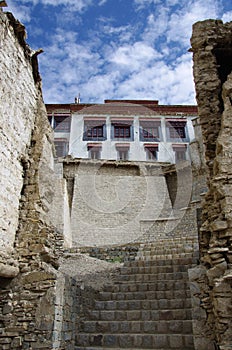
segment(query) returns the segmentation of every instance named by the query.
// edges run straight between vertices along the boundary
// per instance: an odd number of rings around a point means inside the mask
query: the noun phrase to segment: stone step
[[[166,290],[168,289],[158,290],[158,291],[153,289],[144,291],[143,289],[144,287],[143,285],[137,286],[134,287],[141,287],[136,289],[138,290],[133,291],[133,289],[134,285],[131,285],[130,290],[118,292],[108,292],[104,291],[100,292],[99,297],[99,299],[103,301],[114,300],[138,300],[166,299],[175,299],[184,298],[182,299],[190,298],[190,291],[189,289],[175,290]],[[129,286],[124,286],[128,288]]]
[[[102,350],[110,350],[113,348],[103,347],[104,346],[91,347],[87,347],[75,346],[74,350]],[[154,350],[174,350],[177,348],[171,348],[173,349],[168,348],[164,349],[165,348],[151,348]],[[180,348],[177,349],[180,350],[195,350],[195,349],[191,347],[190,349],[189,347],[187,348],[185,347],[184,349]],[[129,347],[131,348],[125,348],[128,350],[141,350],[141,347],[137,348],[133,348]],[[121,348],[115,347],[113,347],[114,350],[121,350]],[[151,349],[147,349],[143,348],[142,350],[149,350]]]
[[[149,274],[168,273],[183,272],[187,272],[189,267],[185,265],[172,265],[160,266],[153,265],[149,266],[127,266],[129,267],[124,266],[120,268],[120,274],[124,275],[131,274]]]
[[[186,248],[181,247],[177,248],[178,247],[167,247],[163,248],[161,247],[158,247],[154,248],[140,249],[137,254],[138,255],[151,255],[170,254],[184,254],[191,253],[197,251],[194,247],[184,247]]]
[[[179,240],[171,240],[165,239],[167,240],[161,240],[149,243],[141,243],[139,246],[140,249],[151,249],[155,248],[156,249],[158,247],[162,249],[166,247],[169,248],[178,248],[180,247],[184,249],[184,248],[189,246],[194,247],[198,247],[198,242],[196,239],[184,240],[183,242]]]
[[[88,349],[91,346],[99,349],[104,347],[113,348],[126,349],[130,348],[145,349],[182,349],[187,350],[194,349],[193,340],[192,335],[174,334],[176,335],[170,334],[165,335],[163,334],[135,334],[131,335],[127,334],[77,334],[76,339],[76,350],[81,346]]]
[[[137,260],[164,260],[168,259],[172,260],[173,259],[190,258],[197,258],[199,257],[199,253],[197,252],[191,252],[193,253],[189,253],[167,254],[162,254],[152,255],[148,254],[148,255],[141,254],[140,256],[139,252],[135,258],[135,262]]]
[[[158,299],[160,300],[154,299],[148,300],[144,299],[140,300],[139,299],[135,300],[109,301],[96,301],[95,304],[94,309],[97,310],[139,310],[137,309],[146,310],[155,310],[170,309],[191,308],[191,299],[189,298],[185,299],[181,298],[183,299]]]
[[[137,334],[170,334],[168,333],[177,334],[192,334],[192,320],[176,320],[164,321],[158,320],[160,321],[148,321],[144,322],[138,321],[86,321],[81,324],[78,332],[85,333],[106,333],[115,334],[119,333],[124,334],[124,333]]]
[[[164,310],[88,310],[88,320],[105,321],[149,321],[170,320],[190,320],[192,316],[191,313],[191,309],[176,309],[168,310],[162,309]]]
[[[85,347],[77,346],[73,349],[76,350],[102,350],[111,350],[112,348],[105,347],[101,346],[93,347]],[[174,350],[177,348],[171,348],[173,349],[167,348],[158,348],[151,348],[154,350]],[[195,350],[195,349],[191,347],[186,348],[186,347],[184,348],[178,348],[178,350]],[[129,347],[131,348],[125,348],[128,350],[141,350],[141,348],[142,347],[137,348],[133,348]],[[120,348],[116,347],[113,347],[114,350],[121,350],[121,346]],[[146,348],[144,348],[142,350],[151,350]]]
[[[120,283],[129,282],[147,283],[151,282],[166,281],[188,280],[188,273],[186,272],[174,272],[170,273],[159,273],[153,274],[149,273],[145,274],[127,274],[129,275],[123,274],[116,277],[116,281]]]
[[[148,282],[140,281],[142,283],[131,281],[121,281],[121,283],[118,283],[114,285],[107,285],[104,287],[104,291],[107,292],[119,292],[144,291],[142,292],[151,291],[173,290],[189,289],[189,283],[188,281],[183,279],[181,280],[176,280],[172,279],[174,280],[161,280]]]
[[[139,259],[131,261],[125,262],[124,265],[126,267],[131,267],[136,266],[140,267],[151,266],[168,266],[166,265],[177,266],[182,265],[191,267],[192,266],[197,264],[198,262],[198,254],[197,252],[197,256],[192,257],[186,257],[186,256],[179,258],[175,258],[169,257],[171,258],[158,259],[150,260],[152,259],[145,260]]]
[[[115,347],[111,348],[110,348],[103,346],[102,345],[99,349],[99,346],[95,347],[89,346],[85,347],[79,346],[75,346],[74,350],[94,350],[98,349],[97,350],[101,349],[108,350],[114,349],[115,350],[121,350],[122,348]],[[159,348],[160,349],[156,348],[151,348],[154,350],[172,350],[169,348],[170,349],[165,348],[167,349],[161,348],[163,349]],[[128,350],[136,350],[140,349],[141,350],[141,347],[137,348],[125,348]],[[192,347],[191,348],[179,349],[182,350],[195,350]],[[142,350],[151,350],[147,348],[145,348],[147,349],[143,348]]]
[[[198,247],[198,241],[196,238],[184,239],[172,238],[174,239],[159,239],[159,240],[148,243],[140,243],[140,248],[144,249],[148,248],[165,247],[183,247],[183,248],[189,245],[191,246]]]

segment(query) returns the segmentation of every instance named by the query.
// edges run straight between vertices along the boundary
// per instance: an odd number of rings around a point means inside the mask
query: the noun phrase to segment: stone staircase
[[[115,277],[115,283],[104,287],[85,316],[81,319],[77,333],[75,350],[114,349],[156,349],[162,350],[166,349],[190,350],[194,349],[192,329],[191,302],[188,278],[188,269],[197,263],[198,255],[198,246],[195,238],[174,238],[161,240],[148,244],[142,244],[135,261],[126,262]]]

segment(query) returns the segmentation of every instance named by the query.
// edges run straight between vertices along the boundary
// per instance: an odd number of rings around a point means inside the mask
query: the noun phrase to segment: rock
[[[227,268],[227,262],[225,261],[217,265],[216,265],[212,268],[207,271],[207,276],[209,280],[209,284],[212,286],[214,284],[213,282],[215,278],[218,278],[222,276],[226,270]]]
[[[19,268],[14,266],[8,265],[6,265],[2,263],[0,263],[0,276],[4,278],[12,278],[16,277],[19,273]]]
[[[210,227],[212,231],[217,231],[226,230],[228,227],[228,225],[226,221],[218,220],[216,220],[212,223],[211,223]]]

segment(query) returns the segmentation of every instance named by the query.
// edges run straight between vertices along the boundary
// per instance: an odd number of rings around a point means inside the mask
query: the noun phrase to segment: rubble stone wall
[[[232,173],[231,169],[232,141],[231,137],[232,119],[232,22],[227,23],[217,20],[208,20],[194,24],[191,41],[194,65],[194,76],[200,124],[202,131],[205,152],[207,183],[208,190],[203,201],[200,234],[201,267],[198,275],[196,272],[193,279],[196,286],[195,297],[199,299],[202,309],[205,313],[205,323],[198,327],[199,337],[201,332],[207,335],[217,349],[231,349],[232,339],[232,316],[231,312],[232,298],[232,199]]]
[[[67,298],[62,298],[61,278],[58,272],[58,260],[63,248],[63,237],[51,223],[51,208],[54,198],[54,190],[56,186],[56,178],[54,174],[53,147],[52,132],[47,119],[47,115],[41,92],[41,84],[38,69],[37,55],[40,51],[32,51],[26,43],[24,26],[14,18],[12,14],[0,11],[0,86],[1,104],[0,108],[1,124],[1,150],[0,154],[1,164],[0,176],[1,182],[0,244],[2,248],[0,255],[0,348],[4,350],[11,349],[47,349],[58,348],[56,341],[57,329],[62,339],[64,320],[59,320],[59,310],[63,308]],[[73,341],[68,339],[67,346]],[[72,284],[70,279],[66,285]]]

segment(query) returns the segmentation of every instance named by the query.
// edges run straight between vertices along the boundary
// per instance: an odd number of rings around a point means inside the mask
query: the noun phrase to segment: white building
[[[48,116],[51,124],[55,132],[55,143],[58,158],[69,155],[74,158],[114,160],[141,161],[176,162],[189,159],[188,145],[194,138],[194,132],[191,120],[197,116],[197,106],[167,105],[159,105],[157,100],[106,100],[104,104],[84,104],[80,103],[56,105],[47,105]]]

